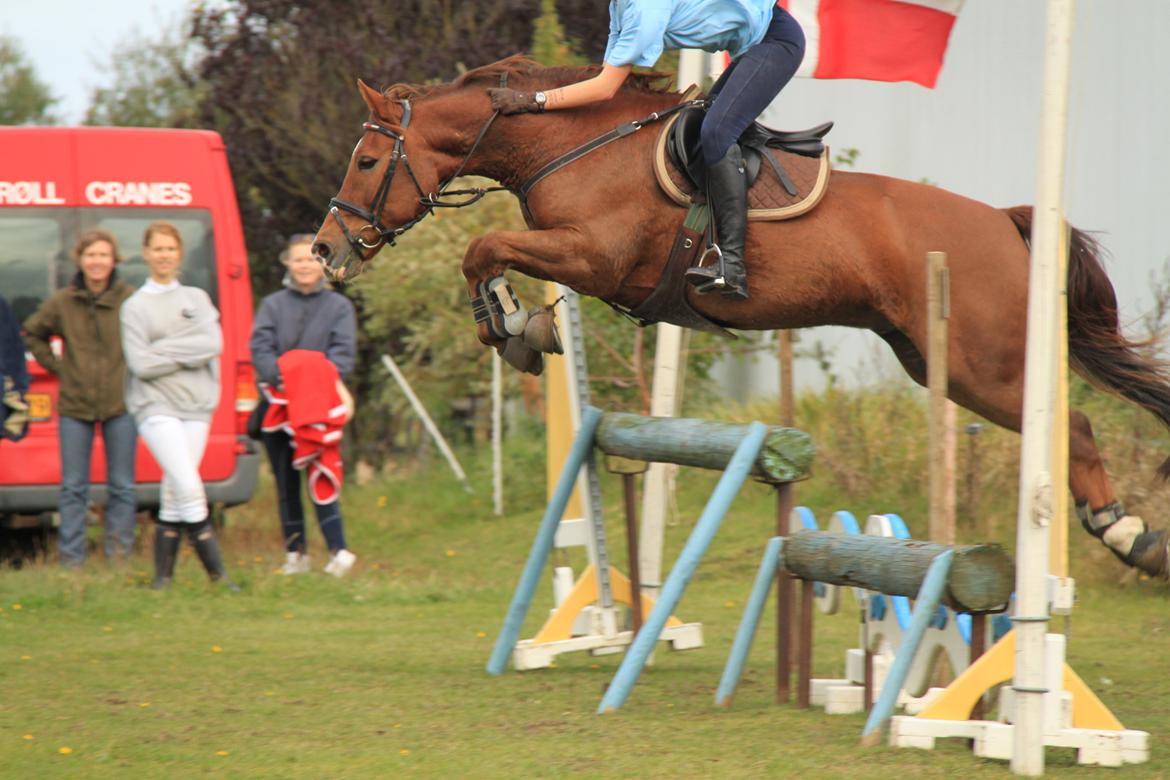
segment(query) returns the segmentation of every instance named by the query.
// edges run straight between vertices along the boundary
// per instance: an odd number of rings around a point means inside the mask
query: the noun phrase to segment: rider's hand
[[[520,113],[540,113],[544,107],[536,101],[534,92],[522,92],[506,88],[493,88],[488,90],[491,101],[492,108],[504,115],[510,115]]]

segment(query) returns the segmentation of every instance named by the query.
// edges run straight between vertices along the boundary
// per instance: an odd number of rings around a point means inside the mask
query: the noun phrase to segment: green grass
[[[703,622],[707,647],[679,654],[662,649],[621,713],[600,718],[594,712],[621,656],[562,655],[557,668],[492,677],[483,670],[542,511],[543,459],[536,434],[511,440],[506,517],[492,517],[486,457],[461,452],[479,492],[468,497],[449,476],[442,460],[344,491],[347,530],[361,561],[351,578],[340,581],[322,575],[319,535],[311,528],[317,574],[287,579],[274,573],[281,560],[272,495],[266,483],[254,503],[230,514],[224,537],[230,571],[245,589],[237,595],[209,587],[187,549],[170,592],[150,591],[148,554],[141,552],[127,568],[110,568],[95,559],[80,573],[45,565],[0,575],[0,777],[187,777],[213,773],[231,777],[674,777],[933,778],[1009,776],[1006,764],[975,759],[958,740],[930,752],[858,746],[862,716],[832,716],[772,703],[773,610],[769,608],[733,709],[715,710],[711,699],[763,547],[774,523],[772,498],[764,487],[749,484],[735,504],[678,610],[682,619]],[[1166,674],[1170,634],[1170,594],[1162,583],[1115,583],[1120,566],[1082,588],[1072,628],[1070,663],[1128,727],[1151,732],[1151,763],[1109,772],[1110,778],[1170,776],[1170,679]],[[818,616],[815,675],[840,676],[845,649],[856,642],[856,616]],[[673,561],[717,476],[685,469],[680,478],[682,522],[667,529],[666,561]],[[800,486],[800,495],[822,518],[841,507],[859,514],[900,507],[850,505],[828,474]],[[615,563],[625,569],[617,482],[607,476],[603,489]],[[1049,773],[1075,777],[1103,771],[1076,767],[1072,751],[1049,751]],[[522,636],[531,636],[550,606],[551,588],[542,586]]]

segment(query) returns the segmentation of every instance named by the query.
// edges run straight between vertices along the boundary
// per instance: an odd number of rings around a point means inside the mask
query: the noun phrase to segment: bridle
[[[406,152],[404,135],[374,122],[363,122],[363,132],[377,132],[393,140],[394,145],[380,184],[368,209],[334,196],[330,201],[329,213],[342,231],[352,251],[360,256],[364,251],[378,248],[383,245],[394,246],[398,237],[420,222],[437,208],[461,208],[473,204],[490,192],[507,190],[507,187],[470,188],[451,190],[446,189],[462,172],[499,114],[496,110],[482,127],[470,149],[454,174],[440,183],[437,193],[424,191],[412,169]],[[393,228],[383,225],[381,215],[400,163],[411,179],[419,196],[418,201],[425,208],[408,222]],[[341,217],[341,210],[363,219],[367,223],[352,233]],[[409,126],[412,110],[410,99],[402,99],[403,115],[400,127],[404,130]],[[335,269],[348,261],[348,256],[341,261],[333,260],[329,265]],[[442,200],[451,196],[467,196],[460,200]]]

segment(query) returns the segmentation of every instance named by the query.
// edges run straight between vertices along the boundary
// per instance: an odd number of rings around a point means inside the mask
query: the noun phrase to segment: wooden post
[[[798,681],[797,706],[804,709],[810,708],[811,692],[811,662],[813,638],[813,603],[816,583],[808,580],[801,580],[800,632],[800,637],[798,655]]]
[[[794,427],[794,377],[793,373],[794,361],[792,330],[781,330],[777,331],[779,344],[778,357],[780,373],[779,389],[780,399],[780,424],[787,427]]]
[[[638,544],[635,473],[622,473],[625,507],[631,604],[632,628],[635,634],[642,628],[641,585]]]
[[[793,619],[793,585],[791,576],[782,565],[777,571],[777,655],[776,698],[778,703],[787,703],[790,699],[791,658],[792,642],[791,627]],[[792,486],[786,483],[776,485],[777,509],[777,536],[784,538],[789,535],[789,517],[793,508],[794,500]]]
[[[986,619],[985,614],[977,613],[971,616],[971,636],[969,666],[974,664],[985,651]],[[970,719],[975,720],[982,720],[984,715],[983,697],[979,696],[971,712]]]
[[[946,264],[946,254],[942,252],[927,252],[928,343],[927,356],[927,374],[930,399],[929,410],[929,472],[930,498],[929,539],[939,543],[952,545],[955,541],[954,503],[954,413],[952,409],[948,426],[947,398],[948,380],[947,356],[948,344],[947,320],[949,316],[949,274]]]

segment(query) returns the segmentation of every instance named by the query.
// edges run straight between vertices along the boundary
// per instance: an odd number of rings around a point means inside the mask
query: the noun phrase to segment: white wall
[[[833,148],[858,148],[857,170],[932,182],[948,189],[1001,207],[1033,202],[1035,188],[1046,5],[1042,0],[967,0],[956,23],[941,76],[934,91],[911,84],[799,79],[790,84],[761,120],[769,125],[796,130],[831,118],[837,123],[828,140]],[[1162,227],[1170,218],[1170,20],[1169,0],[1078,0],[1076,9],[1066,189],[1068,217],[1075,226],[1097,232],[1113,258],[1105,265],[1116,287],[1123,323],[1132,323],[1151,306],[1150,279],[1170,257],[1170,231]],[[887,377],[896,371],[892,354],[875,335],[840,328],[806,330],[801,337],[807,345],[818,339],[837,350],[836,371],[844,381],[856,382],[871,374],[875,355],[883,355]],[[731,398],[777,394],[775,361],[756,360],[747,365],[725,360],[718,369]],[[807,360],[797,365],[798,386],[817,388],[824,382],[820,371]]]

